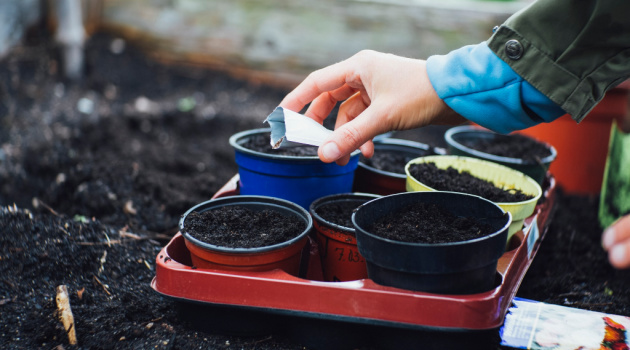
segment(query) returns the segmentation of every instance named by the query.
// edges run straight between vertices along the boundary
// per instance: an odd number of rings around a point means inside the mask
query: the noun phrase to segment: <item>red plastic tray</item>
[[[497,270],[497,287],[487,292],[470,295],[444,295],[410,291],[379,285],[368,279],[345,282],[326,282],[296,277],[279,270],[263,272],[236,272],[195,268],[191,265],[189,253],[185,245],[183,236],[179,233],[161,250],[156,259],[156,275],[151,284],[153,289],[162,295],[182,301],[231,307],[245,307],[249,309],[282,312],[320,319],[341,319],[359,323],[382,324],[409,329],[486,330],[501,327],[506,313],[550,223],[554,205],[555,180],[548,175],[543,199],[538,205],[533,215],[526,219],[524,229],[516,233],[509,250],[499,259]],[[238,174],[228,182],[213,198],[238,195]],[[307,277],[318,276],[316,257],[312,253]]]

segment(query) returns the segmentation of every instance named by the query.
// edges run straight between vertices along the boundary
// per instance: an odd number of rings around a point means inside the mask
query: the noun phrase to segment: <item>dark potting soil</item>
[[[497,187],[491,182],[476,177],[465,171],[461,172],[451,166],[446,169],[440,169],[433,162],[412,164],[409,169],[410,174],[416,179],[426,185],[436,190],[443,191],[450,191],[466,193],[480,196],[494,202],[502,203],[507,202],[517,202],[529,200],[534,197],[524,193],[518,189],[511,189],[505,190]]]
[[[460,141],[463,145],[476,150],[490,154],[500,156],[521,159],[528,163],[538,163],[543,159],[551,155],[551,152],[548,146],[532,138],[520,134],[504,135],[498,134],[491,138],[468,139]]]
[[[241,145],[244,147],[259,152],[269,154],[289,156],[317,156],[318,147],[306,145],[283,147],[276,149],[272,149],[270,142],[270,134],[257,134],[250,137]]]
[[[360,162],[364,163],[364,164],[379,170],[400,174],[405,174],[404,168],[407,163],[412,160],[419,157],[419,155],[392,150],[376,150],[372,158],[366,158],[361,155]]]
[[[253,248],[264,247],[288,241],[296,237],[305,230],[306,224],[300,218],[281,214],[277,211],[267,209],[259,211],[252,210],[243,206],[233,205],[205,211],[200,213],[194,211],[188,215],[184,223],[184,229],[188,234],[201,241],[218,246],[233,248]]]
[[[455,215],[441,206],[436,204],[417,203],[406,207],[399,211],[385,216],[375,222],[368,228],[369,232],[381,237],[397,241],[413,243],[426,243],[430,244],[460,242],[482,237],[493,233],[492,227],[471,217],[460,217]]]
[[[327,221],[348,228],[354,228],[351,218],[354,211],[357,207],[368,201],[368,200],[343,200],[325,203],[316,208],[315,212]]]
[[[0,348],[9,350],[36,349],[202,349],[305,350],[304,342],[289,339],[283,334],[272,333],[240,337],[220,330],[201,330],[178,315],[174,302],[155,293],[149,284],[155,275],[155,257],[176,232],[179,216],[192,206],[208,199],[238,171],[228,138],[236,132],[257,128],[288,92],[239,80],[217,71],[157,64],[129,43],[120,55],[109,50],[114,37],[103,34],[92,35],[86,46],[87,73],[83,81],[72,84],[59,75],[60,64],[53,40],[36,32],[28,36],[24,44],[11,50],[0,62]],[[558,193],[557,210],[549,230],[519,290],[517,296],[566,306],[630,316],[630,271],[612,269],[599,242],[602,230],[597,223],[597,198]],[[70,346],[56,312],[55,289],[60,284],[68,286],[79,346]],[[396,137],[443,147],[443,132],[449,127],[433,126],[397,133]],[[95,103],[91,113],[80,112],[77,107],[82,97]],[[188,111],[177,108],[180,98],[194,99],[195,107]],[[361,350],[377,350],[376,344]]]

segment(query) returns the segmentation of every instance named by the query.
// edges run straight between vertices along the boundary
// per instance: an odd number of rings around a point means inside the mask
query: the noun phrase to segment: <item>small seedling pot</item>
[[[406,188],[408,192],[419,191],[437,191],[412,177],[409,171],[410,164],[427,163],[434,163],[439,169],[446,169],[450,166],[459,171],[467,171],[473,176],[491,182],[497,187],[505,189],[517,189],[533,197],[529,200],[517,202],[507,202],[495,203],[503,209],[511,214],[512,220],[508,233],[508,240],[523,227],[524,219],[531,215],[534,211],[537,203],[542,195],[542,190],[538,182],[523,173],[499,164],[492,162],[474,158],[449,155],[441,155],[437,156],[429,156],[416,159],[411,161],[406,165],[405,169],[407,176]]]
[[[345,194],[330,195],[318,199],[312,203],[309,210],[313,219],[313,225],[315,229],[316,237],[319,246],[324,280],[334,282],[355,280],[367,278],[367,271],[365,260],[359,253],[357,246],[354,226],[350,227],[343,226],[325,219],[317,211],[323,206],[336,203],[343,204],[350,204],[358,206],[366,202],[381,197],[377,195],[361,193],[347,193]]]
[[[511,168],[521,172],[531,177],[541,185],[544,180],[551,163],[556,159],[557,153],[556,149],[551,145],[532,139],[534,141],[546,146],[546,147],[551,154],[539,160],[529,160],[518,158],[500,156],[477,150],[466,145],[474,144],[482,141],[489,142],[503,138],[514,138],[514,136],[497,134],[491,131],[474,126],[460,126],[448,129],[444,136],[447,144],[449,153],[453,155],[472,157],[497,163]],[[523,134],[519,137],[526,137]]]
[[[232,196],[212,200],[201,203],[189,209],[181,218],[179,222],[179,229],[185,239],[186,246],[190,252],[193,265],[198,268],[218,269],[233,271],[266,271],[276,269],[281,269],[292,275],[298,275],[300,268],[300,263],[302,251],[308,240],[308,234],[312,227],[312,219],[306,210],[294,203],[276,198],[260,196]],[[245,207],[253,211],[272,210],[287,216],[291,216],[304,220],[306,228],[295,237],[285,242],[263,247],[249,248],[233,248],[219,246],[198,240],[187,232],[185,225],[186,219],[190,213],[195,212],[199,213],[219,208],[225,206],[238,206]]]
[[[511,216],[494,203],[480,197],[462,193],[434,191],[436,192],[412,192],[390,195],[368,202],[357,209],[352,218],[355,227],[359,251],[366,259],[369,278],[378,284],[418,291],[446,294],[472,294],[490,290],[495,286],[497,261],[505,251],[508,227],[511,221]],[[430,244],[402,242],[384,238],[376,235],[368,230],[374,222],[391,213],[399,212],[408,205],[419,202],[438,204],[456,216],[472,217],[492,227],[492,233],[476,239],[461,242]]]
[[[352,188],[354,173],[358,164],[360,151],[353,153],[347,165],[341,167],[335,163],[324,163],[316,156],[293,156],[270,154],[247,149],[243,145],[249,137],[259,134],[269,134],[271,129],[255,129],[237,133],[231,136],[229,141],[231,146],[235,149],[235,160],[238,166],[240,179],[240,194],[268,196],[285,199],[298,204],[307,209],[314,200],[326,195],[350,192]]]
[[[353,190],[356,192],[371,193],[382,195],[387,195],[396,193],[405,192],[405,187],[406,177],[404,171],[404,165],[407,161],[423,156],[436,154],[436,150],[425,144],[417,142],[393,138],[382,138],[374,141],[375,157],[382,153],[392,153],[399,157],[403,157],[407,160],[401,166],[399,172],[388,171],[380,169],[368,164],[365,160],[360,159],[355,175]]]

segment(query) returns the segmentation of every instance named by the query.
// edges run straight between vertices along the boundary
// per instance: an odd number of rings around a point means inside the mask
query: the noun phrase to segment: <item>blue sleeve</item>
[[[430,81],[440,98],[455,111],[467,119],[484,127],[500,133],[506,133],[527,128],[543,122],[551,122],[565,113],[562,109],[513,71],[510,66],[493,53],[485,42],[477,45],[466,46],[453,51],[446,55],[429,57],[427,61],[427,70]]]

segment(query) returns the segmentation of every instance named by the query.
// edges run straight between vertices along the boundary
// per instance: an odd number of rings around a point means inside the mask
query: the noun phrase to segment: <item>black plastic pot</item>
[[[527,160],[518,158],[499,156],[480,151],[467,146],[482,141],[490,141],[499,138],[509,138],[514,136],[497,134],[491,131],[474,126],[459,126],[447,130],[444,136],[448,146],[448,150],[450,154],[455,155],[472,157],[490,161],[506,166],[521,172],[531,177],[540,184],[542,184],[550,165],[555,159],[557,155],[556,149],[551,145],[535,140],[535,141],[545,145],[549,151],[551,155],[539,160]],[[527,137],[524,135],[518,135],[521,137]]]
[[[411,192],[387,196],[371,201],[360,207],[352,216],[359,251],[366,260],[369,278],[378,284],[411,290],[445,294],[473,294],[490,290],[495,286],[497,262],[504,252],[511,216],[494,203],[480,197],[461,193],[449,192]],[[375,222],[384,216],[398,211],[411,204],[420,202],[437,204],[458,216],[473,217],[477,220],[492,227],[493,233],[477,239],[460,242],[435,244],[409,243],[382,238],[365,230]]]
[[[407,162],[413,159],[428,155],[443,154],[446,152],[442,149],[435,149],[423,143],[393,138],[380,138],[374,140],[375,154],[376,158],[379,153],[390,152],[394,152],[399,156],[403,156],[405,160],[401,167],[399,172],[386,171],[368,164],[371,162],[364,159],[360,159],[355,174],[353,187],[353,191],[357,192],[372,193],[382,195],[386,195],[405,192],[405,186],[406,176],[404,171],[404,167]]]

